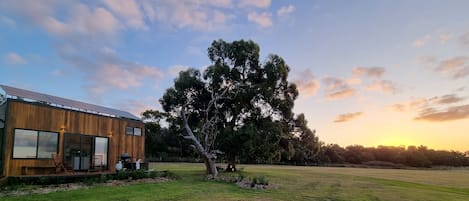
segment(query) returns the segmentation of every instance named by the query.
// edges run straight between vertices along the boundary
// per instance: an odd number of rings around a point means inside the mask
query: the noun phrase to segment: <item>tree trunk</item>
[[[214,178],[218,175],[218,171],[216,167],[214,159],[212,158],[210,154],[204,154],[204,160],[206,168],[206,174],[208,175],[212,175],[213,179]]]
[[[236,156],[232,155],[231,154],[228,158],[228,162],[227,166],[225,170],[227,172],[236,172],[237,168],[236,170]]]
[[[206,168],[206,173],[212,175],[213,179],[217,176],[218,172],[216,168],[215,161],[216,157],[214,155],[204,148],[200,142],[195,136],[192,130],[189,125],[186,117],[184,111],[181,111],[181,115],[183,119],[183,123],[187,133],[187,135],[183,137],[192,141],[194,146],[204,159],[205,164]]]

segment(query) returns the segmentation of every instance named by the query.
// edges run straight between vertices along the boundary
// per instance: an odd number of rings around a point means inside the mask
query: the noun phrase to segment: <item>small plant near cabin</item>
[[[257,176],[252,178],[250,186],[253,188],[254,187],[257,185],[262,185],[267,186],[269,183],[268,179],[264,176]]]

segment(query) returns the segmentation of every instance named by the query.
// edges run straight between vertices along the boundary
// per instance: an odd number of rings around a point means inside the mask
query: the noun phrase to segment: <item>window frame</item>
[[[125,130],[126,135],[133,136],[138,136],[140,137],[144,134],[142,133],[143,129],[141,127],[127,126],[126,125]],[[135,129],[139,129],[140,130],[140,134],[137,135],[135,131],[137,130]],[[131,133],[126,131],[128,130],[126,129],[132,129],[132,132]]]
[[[133,137],[134,133],[134,127],[130,126],[126,126],[125,129],[126,136],[127,135],[132,135]],[[128,132],[129,127],[131,129],[131,133]]]
[[[39,130],[20,128],[14,128],[13,131],[13,138],[11,150],[11,159],[20,160],[48,160],[52,159],[52,155],[48,158],[38,157],[40,133],[42,132],[47,133],[52,133],[56,134],[57,138],[56,152],[54,153],[58,154],[59,150],[60,138],[59,132],[47,131],[43,130]],[[32,131],[36,132],[36,142],[35,153],[35,157],[31,158],[32,157],[24,158],[15,158],[14,156],[15,150],[16,130]]]
[[[135,127],[133,128],[134,136],[142,136],[142,128],[138,127]],[[136,129],[140,130],[139,134],[140,132],[140,134],[137,135],[135,131],[136,131]]]
[[[110,148],[110,141],[109,137],[99,136],[94,136],[93,143],[93,157],[97,156],[96,155],[96,139],[99,138],[106,139],[106,161],[105,159],[106,164],[100,167],[104,169],[109,169],[110,165],[109,167]],[[96,166],[98,165],[94,164],[95,167],[98,167]],[[93,161],[93,163],[95,162],[97,161]]]

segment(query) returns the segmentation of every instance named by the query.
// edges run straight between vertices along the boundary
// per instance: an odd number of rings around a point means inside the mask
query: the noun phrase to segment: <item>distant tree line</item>
[[[314,131],[306,127],[307,123],[303,115],[301,114],[296,117],[294,127],[291,133],[282,137],[274,147],[274,152],[270,146],[264,150],[263,146],[249,145],[243,145],[247,147],[237,158],[237,162],[253,164],[278,164],[319,166],[334,165],[341,165],[345,164],[356,165],[388,167],[402,167],[406,166],[413,167],[454,166],[454,167],[469,166],[469,152],[464,153],[458,151],[436,150],[428,148],[424,146],[388,146],[366,147],[359,145],[354,145],[345,147],[335,144],[324,144],[319,141]],[[146,134],[145,149],[148,160],[157,161],[171,161],[202,162],[199,156],[190,145],[192,144],[183,138],[181,134],[183,131],[178,127],[171,125],[161,127],[160,121],[164,118],[164,114],[156,111],[146,111],[143,118],[146,119]],[[221,154],[217,161],[220,162],[228,162],[228,157]],[[270,154],[257,155],[256,153],[263,151]]]
[[[315,131],[308,128],[304,114],[293,114],[294,103],[299,94],[296,84],[288,81],[290,68],[280,55],[271,54],[261,61],[259,45],[252,41],[241,40],[229,42],[220,39],[213,41],[207,52],[211,64],[205,70],[189,69],[179,72],[173,83],[159,100],[164,112],[149,110],[142,114],[146,123],[146,149],[147,159],[163,161],[204,161],[207,173],[215,177],[218,171],[214,164],[214,161],[227,163],[227,168],[236,171],[236,163],[256,163],[310,165],[343,164],[389,165],[398,164],[409,166],[424,167],[435,165],[446,165],[457,166],[468,165],[467,156],[458,152],[436,151],[421,147],[389,147],[367,148],[360,146],[351,146],[343,148],[337,145],[325,145],[319,141]]]
[[[319,160],[323,164],[342,164],[346,163],[353,164],[359,164],[383,166],[401,166],[399,165],[414,167],[450,166],[458,167],[463,166],[469,166],[469,152],[464,153],[457,151],[438,150],[430,149],[425,146],[408,146],[407,148],[403,146],[389,146],[367,147],[359,145],[348,146],[344,148],[336,144],[322,145],[319,156]]]

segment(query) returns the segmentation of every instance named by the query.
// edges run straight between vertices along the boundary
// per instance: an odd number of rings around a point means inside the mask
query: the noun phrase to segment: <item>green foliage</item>
[[[246,177],[246,175],[244,171],[244,168],[240,168],[235,172],[237,173],[237,177],[238,181],[243,181]]]
[[[268,181],[267,177],[263,176],[255,176],[257,177],[253,177],[251,180],[251,187],[254,187],[256,185],[269,185],[269,181]]]
[[[418,147],[414,146],[403,147],[389,146],[367,147],[359,145],[354,145],[343,148],[336,144],[331,144],[329,145],[323,145],[318,155],[319,160],[323,163],[328,164],[346,163],[357,164],[370,164],[373,166],[388,166],[394,168],[400,168],[407,166],[422,168],[428,168],[436,166],[451,166],[456,167],[465,166],[469,166],[469,156],[464,153],[455,151],[449,151],[428,149],[427,147],[423,146]]]
[[[227,160],[232,164],[238,157],[244,161],[257,163],[271,161],[277,153],[279,143],[281,138],[289,134],[294,116],[292,110],[294,102],[298,95],[296,85],[288,82],[289,67],[279,55],[269,55],[265,62],[261,63],[259,57],[260,48],[255,42],[242,40],[230,42],[226,42],[222,40],[217,40],[212,43],[208,50],[208,55],[212,64],[202,73],[195,69],[180,72],[174,82],[174,86],[168,89],[159,101],[168,115],[168,121],[171,127],[181,130],[182,124],[178,112],[183,106],[189,115],[188,123],[197,134],[198,139],[202,139],[198,131],[202,130],[204,116],[208,112],[211,117],[217,116],[218,120],[214,126],[214,135],[209,138],[210,143],[214,143],[215,148],[224,152]],[[207,104],[214,96],[221,93],[225,95],[218,103],[215,110],[207,110]],[[206,140],[199,140],[203,145],[207,145]]]

